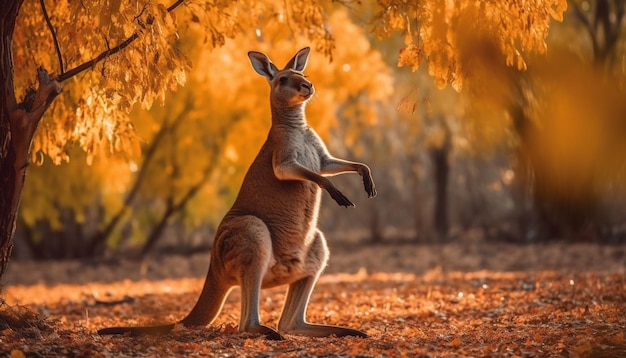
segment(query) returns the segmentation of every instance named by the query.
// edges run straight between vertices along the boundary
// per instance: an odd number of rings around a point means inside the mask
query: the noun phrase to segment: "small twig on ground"
[[[124,298],[118,300],[104,301],[95,299],[94,301],[94,305],[111,306],[119,305],[121,304],[128,303],[132,303],[136,300],[135,299],[129,296],[125,296]]]

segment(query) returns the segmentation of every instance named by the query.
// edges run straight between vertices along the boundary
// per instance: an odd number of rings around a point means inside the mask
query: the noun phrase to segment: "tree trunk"
[[[434,228],[439,239],[443,239],[447,238],[449,228],[448,213],[448,186],[450,167],[449,158],[449,154],[451,150],[451,132],[444,119],[441,119],[444,133],[444,139],[442,144],[438,147],[431,149],[431,158],[433,166],[435,190],[435,203],[433,220]]]
[[[11,112],[15,111],[17,106],[15,98],[13,81],[11,45],[16,19],[23,0],[3,0],[0,4],[0,138],[0,279],[5,272],[13,246],[13,239],[15,231],[17,214],[23,181],[23,170],[17,166],[17,154],[13,143],[11,129]]]
[[[32,139],[42,116],[53,100],[61,92],[61,85],[56,81],[50,79],[47,72],[39,67],[37,76],[39,84],[38,90],[28,90],[23,102],[18,104],[15,95],[12,56],[12,39],[18,13],[24,0],[1,0],[0,5],[0,280],[6,270],[12,249],[17,217],[29,156],[29,152]]]
[[[383,242],[384,238],[383,233],[381,219],[381,215],[376,205],[369,203],[368,208],[370,220],[369,224],[370,238],[371,243],[379,243]]]
[[[423,241],[429,236],[425,231],[424,219],[422,210],[423,200],[421,190],[421,186],[422,168],[418,154],[412,151],[409,155],[409,165],[410,167],[408,172],[411,179],[412,186],[411,187],[414,206],[413,209],[413,229],[415,233],[414,240],[417,242]]]

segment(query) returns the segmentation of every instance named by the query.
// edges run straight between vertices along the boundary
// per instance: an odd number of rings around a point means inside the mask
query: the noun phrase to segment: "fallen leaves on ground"
[[[34,356],[75,356],[114,357],[124,356],[335,357],[353,356],[364,357],[548,357],[626,357],[626,280],[623,273],[545,271],[539,272],[445,272],[440,269],[432,269],[420,275],[408,273],[368,273],[362,270],[354,274],[335,273],[323,276],[312,297],[308,312],[309,321],[348,326],[366,331],[370,338],[313,338],[289,336],[283,341],[269,341],[257,336],[237,333],[239,310],[239,290],[233,291],[214,327],[175,330],[167,335],[157,337],[97,336],[96,329],[113,325],[137,325],[172,322],[183,317],[194,303],[203,279],[185,279],[126,281],[107,283],[11,286],[6,289],[4,310],[24,307],[47,317],[50,329],[36,325],[0,331],[0,354],[11,357]],[[284,297],[284,288],[265,290],[261,300],[262,321],[276,327]],[[110,305],[104,303],[120,300]]]

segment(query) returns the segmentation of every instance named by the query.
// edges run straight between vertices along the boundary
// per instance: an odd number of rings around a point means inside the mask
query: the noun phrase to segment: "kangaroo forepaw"
[[[369,198],[372,198],[376,196],[377,195],[377,191],[376,190],[375,185],[371,177],[368,178],[364,177],[363,179],[365,191],[367,192]]]
[[[369,168],[365,165],[361,165],[361,166],[358,171],[358,174],[362,177],[365,190],[367,193],[369,198],[375,197],[377,194],[372,176],[371,177],[371,172]]]
[[[336,201],[338,205],[346,207],[355,207],[355,205],[344,195],[338,190],[334,190],[336,191],[329,191],[330,194],[332,198]]]

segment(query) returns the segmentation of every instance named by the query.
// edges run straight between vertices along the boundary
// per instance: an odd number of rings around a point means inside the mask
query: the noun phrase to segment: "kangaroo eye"
[[[285,84],[286,84],[288,80],[287,76],[281,76],[279,79],[280,83],[284,85]]]

